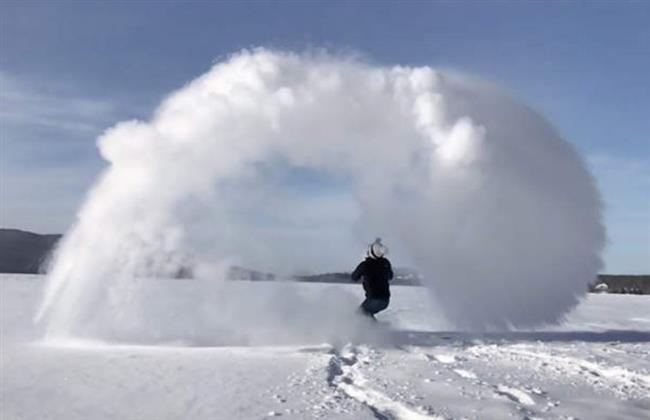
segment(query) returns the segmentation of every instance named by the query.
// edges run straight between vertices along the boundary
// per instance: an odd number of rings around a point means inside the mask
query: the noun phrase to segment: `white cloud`
[[[31,81],[0,71],[0,148],[1,172],[2,226],[19,228],[43,232],[61,232],[70,225],[88,187],[94,180],[103,165],[96,150],[96,137],[117,118],[114,105],[107,100],[91,99],[75,93],[73,87],[47,82]]]
[[[355,243],[382,236],[392,249],[408,254],[451,320],[464,327],[530,326],[560,320],[578,301],[600,268],[604,234],[597,191],[580,157],[543,118],[493,88],[429,68],[379,67],[340,57],[301,55],[258,50],[234,55],[165,99],[149,121],[126,121],[111,128],[100,138],[100,151],[111,165],[89,194],[75,227],[68,233],[50,273],[50,283],[39,314],[50,317],[49,332],[56,335],[80,334],[105,338],[105,331],[138,333],[137,317],[122,315],[140,312],[137,277],[174,273],[189,255],[199,263],[225,266],[238,257],[254,267],[271,262],[280,268],[300,268],[337,255],[328,265],[343,264],[356,250]],[[353,198],[309,196],[303,203],[260,168],[274,168],[276,163],[323,172],[350,181]],[[99,320],[105,312],[107,324],[88,322],[89,316]],[[347,210],[341,208],[346,201],[358,205]],[[310,181],[300,185],[309,191]],[[357,219],[356,232],[350,225]]]
[[[67,87],[25,81],[0,70],[0,122],[4,130],[7,126],[30,127],[41,127],[69,132],[91,133],[99,131],[115,118],[113,105],[107,101],[88,98],[72,95]]]

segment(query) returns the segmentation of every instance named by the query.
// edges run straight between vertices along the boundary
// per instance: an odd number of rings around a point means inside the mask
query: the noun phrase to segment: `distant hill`
[[[0,229],[0,273],[16,273],[35,274],[44,272],[43,265],[59,240],[63,236],[58,234],[42,235],[15,229]],[[591,292],[621,293],[628,294],[650,294],[650,275],[616,275],[602,274],[589,286]],[[229,271],[227,277],[231,280],[264,281],[276,281],[276,276],[271,273],[266,273],[241,267],[233,266]],[[345,272],[335,272],[309,275],[295,276],[296,280],[302,282],[335,283],[350,283],[350,274]],[[406,268],[395,268],[395,277],[391,284],[400,285],[419,285],[423,282],[421,276],[413,270]],[[192,278],[192,268],[183,266],[176,277],[181,278]]]
[[[41,235],[15,229],[0,229],[0,272],[5,273],[21,273],[34,274],[42,272],[42,266],[58,241],[62,236],[57,234],[47,235]]]

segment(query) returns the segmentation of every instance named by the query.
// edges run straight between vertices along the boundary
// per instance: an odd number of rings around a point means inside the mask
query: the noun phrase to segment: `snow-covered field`
[[[393,419],[460,418],[495,419],[511,418],[650,419],[650,296],[590,295],[560,327],[505,333],[459,333],[451,331],[435,309],[430,309],[425,290],[414,287],[394,287],[391,308],[378,316],[383,321],[371,328],[381,329],[390,339],[385,343],[304,342],[287,345],[229,346],[204,344],[191,346],[102,344],[82,342],[77,345],[53,346],[42,343],[43,329],[31,323],[45,285],[42,277],[1,275],[2,340],[1,355],[1,419],[147,419],[245,419],[280,418]],[[361,297],[359,285],[294,284],[300,292],[316,296],[338,287]],[[260,288],[274,287],[273,283],[241,283],[253,293]],[[189,283],[162,280],[171,287],[186,287]]]

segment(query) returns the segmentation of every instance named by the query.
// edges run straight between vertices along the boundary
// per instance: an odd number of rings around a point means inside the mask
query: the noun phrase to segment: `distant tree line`
[[[0,229],[0,273],[13,273],[36,274],[44,272],[49,258],[61,236],[57,234],[49,235],[42,235],[14,229]],[[590,292],[626,294],[650,294],[650,275],[617,275],[601,274],[589,287]],[[280,280],[273,274],[240,267],[232,267],[227,274],[227,278],[231,280],[262,281],[269,281]],[[294,276],[295,281],[306,282],[333,283],[350,283],[350,275],[346,272],[326,273]],[[422,276],[412,270],[403,268],[396,268],[393,284],[398,285],[422,285]],[[174,277],[179,278],[193,278],[193,269],[189,266],[182,267]]]
[[[596,281],[590,285],[589,290],[592,292],[623,294],[650,294],[650,275],[618,275],[600,274]]]

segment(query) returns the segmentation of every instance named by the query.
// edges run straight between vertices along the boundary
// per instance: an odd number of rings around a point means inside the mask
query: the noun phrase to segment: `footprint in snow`
[[[468,379],[477,379],[477,378],[476,374],[470,371],[465,370],[461,369],[454,369],[454,372],[461,377]]]
[[[436,354],[438,355],[433,355],[433,358],[437,361],[444,364],[452,364],[456,362],[456,358],[454,355],[444,354]]]
[[[535,405],[535,401],[533,399],[529,394],[522,390],[515,388],[510,387],[503,385],[499,385],[494,389],[497,395],[503,396],[515,402],[526,406],[530,406]]]

